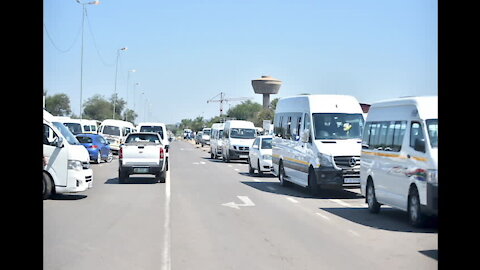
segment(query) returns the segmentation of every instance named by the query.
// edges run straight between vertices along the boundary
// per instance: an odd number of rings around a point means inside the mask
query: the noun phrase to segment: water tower
[[[263,76],[259,79],[252,80],[252,85],[256,94],[263,94],[263,108],[265,109],[269,107],[270,103],[270,94],[277,94],[279,91],[281,84],[282,86],[282,81],[281,81],[270,76]]]

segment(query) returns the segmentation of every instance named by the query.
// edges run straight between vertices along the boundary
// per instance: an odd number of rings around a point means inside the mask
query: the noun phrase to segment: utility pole
[[[220,116],[224,115],[223,114],[223,104],[232,101],[240,101],[252,99],[253,98],[248,97],[230,98],[225,98],[225,94],[224,92],[220,92],[220,93],[209,100],[207,100],[207,103],[214,102],[219,102],[220,104]],[[217,97],[220,96],[220,98],[216,100],[213,99]]]

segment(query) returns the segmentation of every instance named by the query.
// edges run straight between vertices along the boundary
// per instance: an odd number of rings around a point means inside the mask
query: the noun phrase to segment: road
[[[437,269],[438,227],[435,221],[421,229],[411,227],[408,223],[406,213],[383,206],[379,215],[369,214],[359,189],[336,191],[325,191],[314,198],[301,187],[282,187],[273,175],[248,175],[248,164],[241,161],[229,163],[210,159],[207,147],[201,148],[185,141],[173,141],[170,150],[170,166],[166,183],[154,183],[150,177],[135,177],[125,184],[120,185],[117,178],[118,159],[111,163],[93,164],[94,178],[94,187],[87,191],[75,194],[58,195],[52,199],[44,201],[44,269],[276,269]]]

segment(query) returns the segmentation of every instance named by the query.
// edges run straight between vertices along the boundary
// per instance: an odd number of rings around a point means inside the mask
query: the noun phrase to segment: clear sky
[[[262,96],[254,94],[250,81],[266,74],[283,81],[279,94],[270,99],[303,93],[320,94],[343,94],[355,96],[360,102],[369,103],[384,99],[414,95],[437,95],[438,31],[437,0],[193,0],[175,1],[153,0],[101,0],[100,5],[88,5],[84,31],[83,102],[97,93],[109,98],[114,92],[117,49],[128,47],[127,51],[120,51],[118,68],[117,89],[119,96],[128,101],[128,107],[133,108],[134,83],[139,83],[135,88],[135,108],[139,116],[136,121],[159,121],[173,124],[185,118],[204,117],[208,119],[219,114],[219,103],[205,103],[223,90],[228,98],[248,97],[261,104]],[[44,0],[44,87],[49,94],[66,93],[70,98],[73,112],[78,115],[80,103],[80,63],[82,6],[74,0]],[[240,102],[232,102],[225,106],[225,110]]]

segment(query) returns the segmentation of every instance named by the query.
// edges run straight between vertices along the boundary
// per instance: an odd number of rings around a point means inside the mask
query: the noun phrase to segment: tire
[[[108,163],[112,162],[113,158],[113,156],[112,152],[109,152],[108,156],[107,157],[106,162]]]
[[[214,154],[211,148],[210,149],[210,158],[213,159],[214,159]]]
[[[310,167],[308,175],[308,189],[310,194],[313,195],[318,195],[319,193],[319,187],[316,180],[316,176],[314,171]]]
[[[157,179],[158,179],[160,183],[165,183],[166,181],[166,171],[163,171],[159,173]]]
[[[288,182],[285,178],[285,173],[283,165],[283,163],[284,162],[280,161],[279,166],[279,173],[278,175],[280,183],[283,186],[289,186],[290,182]]]
[[[42,193],[43,200],[50,198],[53,188],[52,181],[49,175],[45,172],[43,172],[43,195]]]
[[[101,160],[101,156],[100,149],[97,153],[97,159],[95,161],[96,164],[100,164],[102,159]]]
[[[409,193],[408,202],[408,214],[409,222],[412,226],[416,227],[420,227],[424,226],[426,218],[424,214],[421,212],[419,195],[417,190],[414,186],[410,191]]]
[[[368,207],[369,212],[375,214],[379,213],[381,204],[377,201],[375,193],[375,188],[373,182],[370,180],[368,180],[366,190],[366,200]]]
[[[263,174],[263,172],[261,170],[259,158],[257,162],[258,170],[258,175],[262,176]]]
[[[125,183],[127,178],[128,178],[128,176],[125,172],[124,173],[122,169],[119,169],[119,173],[118,180],[120,184],[124,184]]]
[[[249,157],[247,161],[248,162],[249,172],[250,175],[253,175],[254,174],[254,170],[252,166],[251,165],[251,161]]]

